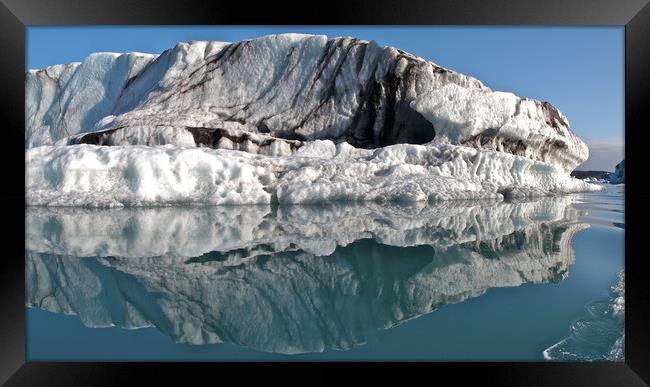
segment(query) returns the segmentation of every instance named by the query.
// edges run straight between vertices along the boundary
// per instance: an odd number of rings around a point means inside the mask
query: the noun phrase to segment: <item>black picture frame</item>
[[[200,378],[216,383],[222,381],[224,373],[239,377],[239,382],[257,377],[282,377],[284,381],[318,383],[349,380],[338,372],[327,372],[322,366],[335,366],[340,370],[362,370],[364,380],[369,377],[404,382],[417,375],[433,382],[450,378],[456,382],[476,381],[492,385],[539,385],[548,386],[571,385],[647,385],[650,381],[650,293],[647,286],[650,273],[641,243],[646,200],[650,198],[650,191],[643,189],[643,147],[650,127],[647,108],[650,95],[650,6],[647,0],[591,1],[569,0],[514,0],[377,1],[367,2],[333,1],[295,4],[167,0],[148,1],[108,0],[77,1],[69,0],[0,0],[0,86],[2,102],[0,112],[4,145],[0,154],[2,173],[7,179],[0,193],[0,202],[5,227],[2,236],[6,247],[0,270],[0,382],[11,386],[34,385],[123,385],[145,376],[147,385],[168,384],[177,379],[188,385]],[[582,26],[613,25],[625,26],[625,152],[628,179],[625,190],[625,216],[627,227],[625,239],[626,301],[626,363],[300,363],[299,370],[310,372],[309,379],[296,379],[296,363],[56,363],[25,362],[24,174],[24,90],[26,25],[127,25],[205,25],[209,24],[254,25],[290,24],[353,25],[409,24],[414,25],[562,25]],[[250,372],[252,366],[262,368],[259,372]]]

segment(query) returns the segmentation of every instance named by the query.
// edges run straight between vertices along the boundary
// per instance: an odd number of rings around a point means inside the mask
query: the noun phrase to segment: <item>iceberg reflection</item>
[[[128,329],[153,326],[177,342],[200,344],[227,342],[267,352],[291,354],[322,351],[326,348],[344,350],[364,343],[377,329],[387,329],[446,305],[481,295],[489,288],[517,286],[526,283],[558,282],[565,277],[574,259],[571,243],[574,233],[589,226],[580,222],[569,195],[522,203],[468,201],[410,205],[363,203],[299,206],[176,207],[98,210],[74,208],[27,208],[26,226],[27,306],[76,315],[89,327],[117,326]]]

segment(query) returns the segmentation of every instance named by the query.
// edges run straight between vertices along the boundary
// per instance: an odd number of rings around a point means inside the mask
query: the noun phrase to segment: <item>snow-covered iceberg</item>
[[[96,209],[68,208],[29,208],[26,221],[26,281],[28,306],[65,314],[76,314],[84,325],[96,328],[114,326],[130,329],[154,327],[178,342],[205,344],[227,342],[268,352],[287,353],[319,352],[327,348],[344,350],[364,343],[379,329],[387,329],[448,304],[455,303],[483,294],[489,288],[563,280],[574,261],[572,236],[587,225],[579,221],[579,212],[571,207],[571,196],[514,204],[495,201],[402,205],[382,205],[367,202],[321,206],[243,206]]]
[[[623,160],[615,166],[615,172],[609,175],[608,180],[610,184],[624,184],[625,182],[625,160]]]
[[[26,187],[28,204],[57,206],[110,206],[188,203],[232,204],[255,203],[302,203],[341,200],[416,201],[451,199],[497,198],[599,190],[597,186],[571,178],[568,173],[588,158],[588,147],[571,132],[567,118],[549,103],[518,97],[510,93],[492,91],[475,78],[455,72],[395,48],[352,38],[329,39],[321,35],[279,34],[233,43],[197,41],[179,44],[157,56],[138,53],[94,53],[82,62],[28,71],[26,78]]]

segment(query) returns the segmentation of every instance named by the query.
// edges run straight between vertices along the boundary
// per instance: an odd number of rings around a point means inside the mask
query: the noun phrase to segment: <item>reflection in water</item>
[[[481,295],[489,288],[563,280],[574,259],[571,243],[574,233],[588,226],[578,221],[578,211],[571,207],[571,197],[564,196],[523,203],[508,203],[491,201],[409,205],[362,203],[280,207],[262,206],[165,208],[96,210],[73,208],[28,208],[26,222],[26,258],[28,305],[60,313],[75,314],[89,327],[117,326],[129,329],[152,326],[179,342],[198,344],[228,342],[262,351],[288,354],[322,351],[326,348],[345,349],[365,343],[377,329],[386,329],[445,305]]]

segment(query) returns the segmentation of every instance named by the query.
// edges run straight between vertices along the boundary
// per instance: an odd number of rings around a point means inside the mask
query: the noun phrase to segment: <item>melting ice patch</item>
[[[612,298],[608,300],[597,301],[589,303],[586,307],[589,317],[580,318],[571,325],[571,335],[545,350],[543,354],[546,360],[559,361],[625,361],[625,335],[624,330],[625,308],[625,277],[624,272],[620,272],[618,282],[611,290]]]

